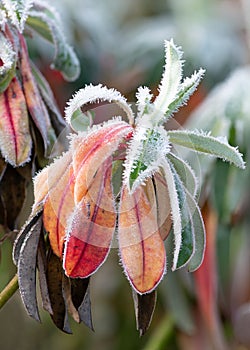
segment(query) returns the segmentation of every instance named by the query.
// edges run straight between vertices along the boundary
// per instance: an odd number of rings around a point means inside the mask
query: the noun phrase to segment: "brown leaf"
[[[27,234],[22,244],[18,261],[18,274],[19,288],[22,299],[27,312],[30,316],[34,318],[38,321],[40,321],[37,304],[36,293],[36,262],[38,245],[40,237],[42,223],[41,216],[33,226]]]
[[[55,325],[61,330],[66,333],[72,333],[68,321],[68,317],[67,313],[66,304],[63,294],[63,277],[64,273],[63,273],[61,260],[52,252],[49,256],[47,270],[47,278],[48,288],[50,299],[52,309],[53,313],[51,317]]]
[[[156,303],[156,291],[154,291],[148,294],[141,295],[133,291],[133,297],[135,310],[137,329],[139,331],[140,335],[141,336],[145,334],[150,325],[154,311]]]

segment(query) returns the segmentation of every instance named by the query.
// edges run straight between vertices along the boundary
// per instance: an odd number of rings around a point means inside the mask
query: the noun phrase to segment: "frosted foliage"
[[[11,44],[6,40],[8,39],[4,38],[1,34],[0,39],[0,55],[1,59],[3,62],[3,66],[0,66],[0,74],[1,74],[5,71],[7,71],[11,69],[14,63],[16,55],[12,48]]]
[[[29,11],[32,6],[34,1],[30,0],[2,0],[8,16],[12,22],[15,27],[20,31],[18,32],[23,32],[25,23],[29,14]]]

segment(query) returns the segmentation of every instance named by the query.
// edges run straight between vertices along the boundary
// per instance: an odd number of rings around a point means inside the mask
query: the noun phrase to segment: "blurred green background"
[[[135,91],[139,85],[149,85],[154,92],[161,76],[164,59],[163,40],[172,38],[183,49],[186,62],[184,76],[201,67],[207,69],[204,81],[187,106],[178,111],[177,121],[193,128],[212,130],[213,134],[227,136],[232,144],[238,145],[247,162],[249,158],[250,98],[250,71],[248,67],[250,60],[250,0],[164,0],[151,1],[147,0],[55,0],[53,5],[61,15],[65,34],[80,58],[82,71],[79,79],[73,83],[65,83],[59,74],[49,68],[53,53],[49,44],[38,39],[29,41],[30,53],[50,83],[62,111],[74,91],[89,83],[100,83],[118,89],[132,102]],[[151,326],[146,335],[140,338],[136,328],[131,289],[122,271],[116,249],[91,280],[94,333],[82,325],[71,322],[73,335],[65,335],[54,327],[48,315],[42,312],[42,324],[37,323],[26,315],[18,293],[0,311],[0,350],[33,350],[58,349],[62,350],[97,349],[109,350],[142,349],[148,350],[229,349],[243,350],[250,349],[250,255],[249,220],[250,176],[248,168],[245,172],[232,168],[220,161],[205,162],[200,159],[202,193],[200,202],[207,223],[209,256],[204,269],[199,272],[203,277],[190,275],[185,271],[173,273],[169,272],[159,287],[157,305]],[[5,240],[1,246],[0,283],[1,291],[14,274],[15,268],[11,260],[11,244]]]

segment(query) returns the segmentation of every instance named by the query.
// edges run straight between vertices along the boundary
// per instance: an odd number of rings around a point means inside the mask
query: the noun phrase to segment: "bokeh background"
[[[189,75],[196,69],[202,67],[206,69],[206,75],[201,85],[191,99],[189,104],[181,109],[176,116],[178,123],[187,127],[209,130],[215,135],[226,135],[232,144],[238,145],[247,163],[249,158],[250,134],[250,14],[250,0],[157,0],[153,1],[147,0],[54,0],[53,5],[61,15],[65,35],[76,51],[81,63],[81,76],[75,83],[66,83],[58,73],[50,69],[53,51],[50,45],[41,39],[29,40],[30,54],[50,83],[62,111],[74,91],[89,83],[100,83],[118,89],[132,102],[138,85],[147,85],[156,93],[164,62],[163,40],[173,38],[175,43],[183,47],[185,62],[184,76]],[[218,350],[222,349],[245,350],[250,349],[250,237],[249,229],[250,175],[248,168],[243,172],[213,158],[206,162],[199,157],[199,166],[202,171],[200,204],[203,212],[207,230],[207,250],[203,266],[197,273],[190,275],[185,271],[169,272],[159,287],[157,305],[151,326],[146,335],[140,338],[136,328],[131,290],[119,264],[117,252],[114,248],[107,260],[91,281],[94,332],[71,321],[73,335],[66,335],[55,328],[47,314],[41,311],[42,325],[26,316],[18,291],[0,312],[0,350],[43,350],[47,349],[76,350],[85,349],[120,350],[131,349],[160,350],[191,349]],[[16,272],[11,259],[11,244],[6,240],[1,244],[0,289],[4,287]],[[193,162],[192,156],[187,154],[188,161]]]

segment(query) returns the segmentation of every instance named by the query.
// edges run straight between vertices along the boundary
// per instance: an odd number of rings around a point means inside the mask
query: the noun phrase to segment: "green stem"
[[[144,349],[145,350],[161,350],[166,349],[166,346],[170,339],[173,333],[174,329],[174,321],[171,317],[167,316],[162,320],[162,321],[155,332],[151,337]]]
[[[0,294],[0,309],[5,305],[8,300],[12,297],[18,288],[18,278],[16,274]]]

